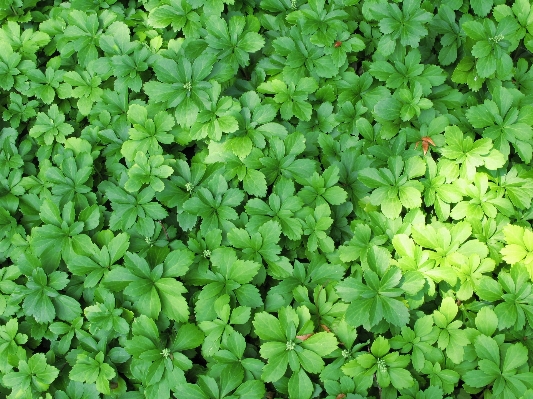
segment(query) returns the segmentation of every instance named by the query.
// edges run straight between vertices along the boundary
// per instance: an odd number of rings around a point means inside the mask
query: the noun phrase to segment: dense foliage
[[[348,399],[533,398],[533,171],[532,167],[533,139],[533,6],[526,0],[375,0],[1,0],[0,15],[0,396],[10,399],[138,399],[307,398]]]

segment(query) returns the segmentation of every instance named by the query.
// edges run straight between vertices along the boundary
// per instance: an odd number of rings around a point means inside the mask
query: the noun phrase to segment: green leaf
[[[251,195],[258,197],[264,197],[267,192],[267,186],[266,179],[263,173],[259,171],[251,169],[248,169],[244,178],[243,183],[243,187],[246,192]]]
[[[478,313],[475,320],[476,326],[479,331],[487,336],[491,336],[496,331],[498,324],[498,318],[495,312],[489,307],[483,307]]]
[[[490,11],[492,8],[493,4],[493,0],[470,0],[470,4],[473,10],[477,15],[481,17],[485,17]]]
[[[500,363],[500,354],[498,344],[493,338],[488,337],[484,335],[479,335],[474,344],[476,352],[479,358],[483,359],[487,359],[491,361],[499,367]]]
[[[311,398],[313,391],[313,385],[309,377],[303,369],[298,370],[300,371],[294,373],[289,380],[288,387],[290,397],[296,398],[307,399]]]
[[[302,343],[302,347],[303,347],[312,351],[323,357],[329,355],[333,350],[337,349],[338,345],[337,339],[332,333],[324,332],[321,332],[314,334]]]
[[[528,353],[527,349],[522,343],[517,343],[510,346],[506,352],[505,357],[502,368],[503,372],[510,372],[518,368],[526,363],[528,359]]]
[[[48,389],[50,384],[58,377],[59,371],[56,367],[47,364],[46,356],[40,352],[31,356],[28,361],[20,360],[18,364],[18,371],[11,371],[3,376],[2,381],[5,386],[12,389],[12,393],[16,395],[24,395],[34,390],[38,392],[46,392]]]
[[[238,283],[243,284],[250,282],[257,273],[261,265],[256,262],[250,261],[237,260],[234,250],[227,248],[218,248],[211,253],[211,261],[214,267],[218,269],[227,280],[232,280]]]
[[[104,355],[101,351],[93,358],[83,354],[79,354],[77,358],[76,363],[68,375],[72,380],[76,381],[92,383],[96,383],[96,386],[99,392],[106,394],[110,394],[110,389],[109,382],[116,374],[113,368],[104,362]]]
[[[516,264],[520,262],[524,264],[532,277],[533,275],[533,244],[531,244],[533,237],[533,232],[529,229],[525,229],[522,227],[509,224],[510,225],[505,226],[503,230],[507,244],[500,252],[503,256],[503,260],[509,264],[512,265]]]
[[[486,386],[493,382],[495,378],[495,376],[485,374],[485,372],[480,370],[473,370],[466,372],[462,379],[470,386],[477,388],[481,388]]]
[[[277,341],[282,342],[286,341],[285,334],[277,318],[270,314],[265,312],[260,312],[255,315],[253,322],[254,328],[257,335],[262,339],[266,341]]]
[[[196,325],[192,324],[185,324],[180,327],[171,347],[171,351],[182,351],[195,348],[201,345],[204,340],[204,334]]]

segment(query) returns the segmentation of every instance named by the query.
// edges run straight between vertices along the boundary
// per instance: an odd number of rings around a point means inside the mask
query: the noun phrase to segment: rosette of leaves
[[[267,142],[275,138],[284,140],[287,136],[287,131],[286,127],[279,123],[273,121],[277,113],[276,105],[265,103],[262,104],[259,96],[254,90],[241,94],[240,101],[241,108],[240,113],[235,113],[235,118],[238,123],[238,128],[231,133],[224,144],[224,148],[230,150],[237,156],[242,159],[246,158],[252,151],[253,148],[264,149]]]
[[[221,343],[220,349],[213,356],[214,361],[211,365],[210,370],[213,375],[219,375],[226,370],[239,375],[243,375],[245,381],[252,381],[257,385],[264,383],[260,380],[264,363],[259,358],[257,351],[249,346],[247,347],[245,339],[243,335],[237,331],[231,331]],[[258,385],[259,392],[261,389]]]
[[[105,334],[111,340],[129,334],[131,318],[134,315],[130,311],[120,307],[120,305],[111,292],[100,285],[95,291],[94,296],[94,304],[84,309],[84,314],[89,323],[88,331],[95,336],[101,336]],[[71,337],[76,330],[82,326],[77,322],[76,328],[70,328]],[[121,347],[113,351],[116,352],[123,350]],[[55,326],[60,328],[65,326]]]
[[[520,263],[521,265],[525,266],[531,276],[533,276],[533,248],[531,245],[531,237],[533,237],[533,233],[530,229],[515,225],[509,224],[503,228],[503,232],[506,244],[504,248],[502,248],[500,252],[503,256],[503,260],[508,264],[512,265]]]
[[[29,131],[31,137],[35,138],[41,145],[51,146],[55,141],[59,143],[65,143],[66,137],[73,133],[74,129],[72,125],[65,121],[65,115],[61,112],[56,104],[52,104],[47,113],[41,112],[38,113],[34,124]]]
[[[430,157],[426,157],[426,164],[427,166],[425,178],[420,181],[424,184],[424,204],[427,206],[432,206],[439,220],[444,222],[450,216],[451,204],[460,202],[463,198],[463,194],[458,185],[454,184],[457,178],[458,168],[455,163],[442,161],[437,163]]]
[[[340,71],[334,62],[332,55],[326,53],[325,49],[311,43],[308,35],[303,34],[300,27],[296,25],[287,30],[284,35],[273,40],[272,45],[275,51],[268,59],[264,58],[258,62],[258,66],[262,68],[269,74],[283,80],[286,83],[296,85],[303,77],[324,78],[332,78]]]
[[[25,140],[16,146],[17,130],[10,128],[4,128],[0,137],[0,147],[2,150],[0,153],[0,205],[7,211],[14,213],[18,207],[19,203],[19,197],[23,195],[24,191],[22,182],[24,178],[22,169],[25,164],[25,159],[31,149],[31,144],[29,140]]]
[[[369,188],[374,189],[370,195],[370,202],[376,206],[380,206],[384,215],[391,219],[399,217],[403,207],[409,209],[419,207],[422,202],[421,198],[424,187],[422,183],[414,178],[424,175],[426,168],[425,162],[419,157],[411,157],[404,162],[401,156],[390,157],[387,163],[388,168],[366,168],[360,171],[358,179]]]
[[[116,374],[115,370],[108,364],[104,360],[104,352],[99,352],[93,357],[83,353],[77,355],[76,363],[69,373],[69,378],[74,381],[85,382],[89,384],[94,383],[98,391],[108,395],[111,393],[109,380],[110,381]]]
[[[227,342],[230,335],[236,333],[235,327],[244,332],[249,331],[249,321],[251,314],[251,308],[246,306],[238,306],[231,309],[230,304],[230,295],[224,294],[216,298],[213,307],[217,317],[213,320],[206,320],[198,323],[198,327],[205,333],[206,337],[202,344],[202,353],[205,358],[210,358],[219,350],[222,342]]]
[[[183,205],[183,209],[191,215],[196,215],[200,216],[202,220],[200,226],[201,231],[205,234],[210,230],[214,228],[221,228],[223,232],[228,232],[235,225],[230,221],[238,219],[238,214],[233,208],[237,207],[242,201],[244,197],[243,191],[237,188],[228,188],[228,183],[221,174],[217,174],[210,179],[206,187],[202,187],[198,188],[196,195],[188,199]]]
[[[435,388],[449,394],[455,390],[456,386],[460,379],[460,374],[453,368],[457,368],[461,373],[472,370],[475,366],[475,362],[471,361],[462,362],[463,368],[455,366],[451,360],[447,360],[444,364],[439,363],[439,360],[432,363],[427,359],[424,366],[422,369],[422,373],[426,375],[429,380],[430,388]],[[441,361],[442,363],[442,354],[440,354]],[[429,399],[433,397],[426,397],[426,399]]]
[[[252,147],[249,155],[244,158],[235,155],[229,147],[224,142],[223,144],[211,142],[209,146],[209,155],[206,157],[205,162],[212,163],[222,162],[224,166],[221,170],[225,179],[229,181],[235,181],[242,182],[242,186],[245,192],[251,196],[264,197],[267,191],[267,185],[265,175],[258,169],[262,166],[259,160],[265,154],[258,148]]]
[[[339,183],[347,193],[349,201],[354,203],[368,195],[369,188],[358,179],[359,172],[364,169],[372,166],[373,160],[370,156],[362,153],[361,148],[351,147],[341,151],[340,157],[337,157],[334,163],[339,169]],[[365,120],[364,124],[372,130],[369,122]]]
[[[134,92],[139,92],[143,84],[141,74],[147,70],[152,63],[153,59],[152,51],[145,45],[141,45],[137,42],[135,42],[130,45],[134,48],[126,54],[114,55],[110,60],[110,65],[116,78],[114,83],[114,87],[117,92],[127,91],[128,89]]]
[[[190,358],[182,352],[198,347],[202,343],[204,336],[201,330],[193,324],[188,323],[177,325],[174,333],[161,333],[154,320],[142,314],[132,323],[132,334],[131,339],[125,341],[124,347],[133,358],[129,368],[133,377],[143,384],[146,397],[167,399],[171,397],[170,391],[176,392],[178,385],[186,382],[184,372],[192,368],[193,364]]]
[[[332,389],[340,389],[338,384],[333,383],[339,381],[342,387],[347,383],[345,382],[346,375],[342,370],[343,366],[357,357],[362,349],[370,344],[369,340],[359,343],[357,329],[349,324],[343,319],[332,324],[330,332],[333,332],[339,341],[339,347],[326,357],[332,360],[324,369],[320,374],[320,378],[323,382],[327,392],[330,393],[328,386]],[[365,387],[359,384],[353,386],[352,392],[356,392],[364,396],[367,394]]]
[[[493,140],[495,148],[499,150],[507,158],[510,153],[510,144],[523,162],[528,163],[532,160],[533,148],[530,143],[533,136],[533,105],[522,105],[522,98],[525,96],[517,90],[509,89],[502,87],[496,87],[491,91],[492,99],[486,99],[482,104],[471,107],[465,113],[468,120],[475,129],[482,129],[482,136]]]
[[[415,149],[421,146],[424,154],[430,153],[433,148],[439,148],[443,146],[445,142],[445,139],[442,133],[449,124],[448,118],[444,115],[436,116],[436,112],[429,111],[423,115],[421,115],[418,121],[419,125],[416,129],[411,127],[407,127],[402,129],[406,134],[406,140],[411,143],[415,142]]]
[[[189,307],[183,295],[188,291],[177,278],[185,275],[193,261],[193,254],[185,249],[172,251],[168,254],[168,249],[160,254],[167,254],[152,260],[157,265],[150,265],[147,260],[134,253],[126,252],[124,256],[124,266],[118,266],[107,272],[103,280],[104,285],[112,291],[123,291],[132,301],[136,310],[142,314],[157,320],[161,312],[167,317],[172,320],[184,322],[189,319]]]
[[[337,185],[339,178],[339,170],[336,165],[329,166],[320,176],[315,171],[312,176],[305,180],[302,179],[302,183],[305,183],[303,188],[296,194],[303,200],[304,204],[312,207],[325,204],[334,205],[341,205],[346,201],[347,195],[345,190]]]
[[[520,27],[512,17],[508,16],[495,24],[493,20],[486,18],[479,20],[464,21],[461,26],[467,36],[473,40],[472,55],[476,58],[475,67],[477,75],[481,78],[490,78],[495,76],[499,79],[508,80],[512,74],[509,68],[513,65],[513,61],[509,53],[515,49],[519,41],[514,41],[514,47],[508,37],[515,35]]]
[[[393,349],[400,350],[401,353],[411,353],[411,359],[414,369],[418,371],[422,370],[425,364],[428,360],[432,363],[438,362],[442,357],[442,353],[434,345],[437,341],[439,337],[439,329],[434,325],[434,321],[432,315],[426,315],[417,319],[413,327],[405,326],[401,327],[401,335],[397,335],[390,339],[390,344]]]
[[[401,355],[397,352],[390,352],[390,345],[388,340],[381,336],[375,339],[370,348],[370,353],[361,353],[354,359],[344,365],[342,369],[344,373],[358,381],[358,385],[367,389],[371,387],[374,382],[375,375],[377,385],[384,395],[394,394],[396,390],[401,390],[409,387],[414,384],[414,379],[408,369],[406,369],[410,362],[410,357],[405,355]]]
[[[21,25],[15,21],[9,20],[3,24],[2,28],[0,31],[0,40],[11,45],[14,51],[18,52],[25,59],[36,61],[36,52],[50,42],[50,36],[44,32],[32,28],[26,29],[21,29]]]
[[[281,80],[277,79],[263,83],[256,89],[260,92],[274,95],[273,99],[276,104],[279,104],[281,117],[285,120],[289,120],[294,117],[306,121],[310,121],[313,109],[308,100],[308,96],[313,93],[318,89],[317,81],[311,77],[305,77],[295,81],[287,79]]]
[[[533,179],[527,170],[517,165],[512,167],[508,172],[498,180],[499,186],[504,188],[506,197],[511,201],[516,210],[529,210],[533,196]]]
[[[474,177],[473,182],[469,184],[464,180],[459,178],[455,183],[466,199],[458,202],[450,212],[450,217],[455,220],[468,219],[472,218],[479,220],[486,216],[489,218],[495,218],[498,213],[502,214],[508,217],[514,216],[515,211],[513,205],[509,199],[503,197],[506,192],[494,184],[489,185],[488,174],[477,172]]]
[[[16,130],[23,122],[23,126],[36,115],[36,109],[39,105],[39,101],[35,100],[28,100],[28,98],[15,92],[10,92],[9,97],[10,101],[8,107],[3,111],[2,115],[3,121],[9,121],[10,126]]]
[[[196,234],[190,233],[187,243],[187,248],[195,254],[194,263],[185,277],[185,280],[194,284],[198,283],[198,285],[203,284],[203,278],[209,269],[210,263],[209,259],[213,251],[221,246],[222,240],[222,231],[219,229],[213,229],[204,235],[200,232],[196,232]]]
[[[185,397],[199,399],[226,398],[245,397],[253,399],[260,399],[264,397],[266,390],[262,381],[248,381],[242,382],[242,373],[232,373],[232,369],[226,369],[214,377],[207,375],[199,375],[197,384],[184,383],[177,385],[176,394]]]
[[[174,171],[172,167],[167,164],[163,155],[150,155],[148,158],[142,151],[137,151],[131,166],[128,170],[129,179],[125,183],[124,188],[129,192],[138,192],[145,183],[156,192],[160,192],[164,190],[164,183],[162,179],[165,179],[172,175]]]
[[[302,133],[297,132],[290,134],[283,140],[274,137],[269,143],[269,148],[263,152],[265,156],[259,159],[260,163],[264,166],[260,170],[264,174],[269,185],[274,183],[283,177],[301,182],[317,170],[317,166],[316,161],[308,158],[296,158],[306,150],[306,140]]]
[[[359,103],[368,109],[372,110],[379,101],[385,97],[389,97],[390,93],[388,89],[382,85],[373,84],[374,80],[369,72],[365,72],[360,75],[350,70],[345,71],[340,73],[332,79],[335,83],[338,93],[337,104],[343,104],[347,101],[357,105]]]
[[[192,38],[198,37],[202,28],[201,9],[201,2],[190,2],[183,0],[170,0],[156,7],[149,7],[148,23],[151,27],[158,28],[165,28],[170,25],[173,31],[182,31],[187,37]],[[211,5],[217,5],[216,9],[210,9],[211,12],[215,12],[221,2],[214,0]]]
[[[27,356],[23,345],[27,343],[28,339],[27,335],[19,331],[19,324],[17,318],[10,318],[4,325],[0,326],[0,353],[2,356],[0,359],[0,370],[4,375],[15,367],[17,367],[20,361],[25,360]]]
[[[291,22],[297,20],[301,27],[303,35],[308,36],[311,43],[320,47],[331,46],[335,41],[338,34],[348,29],[345,21],[349,16],[345,10],[341,9],[336,9],[336,4],[326,4],[325,0],[314,0],[309,2],[307,6],[303,6],[297,11],[291,13],[287,18]]]
[[[243,68],[249,65],[249,53],[254,53],[260,50],[265,44],[265,40],[258,32],[261,26],[258,19],[254,16],[250,15],[246,17],[236,15],[229,18],[228,22],[218,16],[212,15],[207,18],[205,26],[208,33],[205,38],[208,45],[207,51],[214,54],[220,62],[226,64],[226,67],[231,67],[236,72],[239,67]]]
[[[49,324],[48,328],[52,336],[48,335],[47,339],[51,341],[51,350],[53,350],[56,355],[65,355],[71,348],[75,334],[78,337],[83,337],[86,333],[83,329],[83,317],[79,316],[67,322],[65,321],[55,321]]]
[[[321,287],[326,285],[332,281],[340,281],[345,272],[345,268],[337,263],[329,263],[325,256],[316,252],[306,252],[300,256],[309,258],[310,262],[302,262],[298,260],[294,260],[294,270],[291,276],[285,278],[269,290],[266,301],[266,309],[270,311],[277,309],[280,306],[287,306],[295,297],[295,293],[300,298],[304,298],[309,295],[309,291],[313,292],[316,287]]]
[[[229,231],[227,235],[227,239],[232,246],[241,250],[242,258],[246,260],[252,260],[261,264],[264,262],[268,265],[268,273],[278,279],[282,279],[292,274],[292,267],[289,261],[286,257],[280,257],[281,248],[278,243],[280,239],[281,231],[280,223],[270,220],[260,226],[254,233],[252,230],[235,228]]]
[[[324,381],[324,387],[328,395],[325,399],[335,399],[339,398],[358,399],[362,399],[365,397],[355,392],[358,390],[354,381],[351,377],[343,376],[338,381],[328,380]]]
[[[391,55],[398,45],[417,48],[421,39],[428,34],[426,24],[432,20],[432,14],[424,10],[420,5],[420,0],[407,0],[402,3],[401,9],[397,4],[385,2],[375,3],[370,6],[370,11],[372,18],[379,21],[379,28],[382,34],[378,44],[377,51],[386,56]]]
[[[0,209],[0,250],[2,255],[0,255],[0,261],[4,262],[7,258],[12,256],[11,253],[14,248],[11,241],[16,234],[24,234],[24,230],[22,226],[18,225],[17,221],[8,211],[4,209]]]
[[[498,215],[497,219],[489,219],[485,218],[479,221],[472,220],[471,224],[473,231],[473,236],[488,247],[489,251],[489,258],[493,259],[498,264],[501,260],[501,254],[500,252],[503,247],[504,236],[503,229],[509,222],[508,218],[502,215]]]
[[[437,342],[438,348],[444,351],[449,359],[455,364],[459,364],[463,361],[465,354],[465,347],[471,343],[467,329],[461,328],[464,323],[460,320],[455,320],[458,312],[458,307],[454,299],[450,297],[447,297],[442,300],[440,308],[433,312],[433,317],[438,333],[438,338]]]
[[[0,88],[7,91],[12,89],[14,85],[18,92],[25,92],[20,85],[24,80],[24,74],[28,71],[35,69],[35,64],[32,60],[23,59],[22,55],[13,49],[9,42],[2,40],[0,46],[0,65],[2,68],[0,74]]]
[[[526,268],[522,264],[517,264],[512,266],[509,272],[505,271],[500,271],[497,280],[487,276],[483,277],[479,282],[476,293],[479,298],[485,301],[497,303],[494,310],[498,318],[498,329],[501,330],[511,328],[518,331],[524,328],[527,319],[529,326],[533,326],[533,297],[531,290],[530,276]]]
[[[59,376],[59,371],[56,367],[49,365],[45,356],[43,353],[35,353],[29,359],[20,360],[17,366],[18,371],[12,370],[4,375],[2,379],[3,385],[11,389],[11,393],[9,396],[14,398],[19,397],[33,397],[47,391],[50,385]]]
[[[293,180],[282,177],[273,185],[272,194],[268,197],[268,201],[257,198],[249,199],[244,208],[249,216],[246,228],[251,231],[255,231],[261,226],[270,220],[277,221],[281,227],[281,233],[291,240],[299,240],[303,232],[300,218],[295,217],[295,213],[301,209],[303,205],[301,198],[295,195],[295,188]]]
[[[446,272],[451,276],[456,273],[450,273],[449,267],[456,264],[461,264],[466,258],[472,254],[477,254],[482,259],[486,258],[488,254],[488,250],[487,246],[476,239],[470,239],[472,232],[472,228],[470,223],[462,221],[454,224],[435,222],[428,225],[414,225],[411,233],[412,237],[416,243],[428,251],[429,258],[435,260],[436,264],[440,268],[447,268]]]
[[[96,234],[93,238],[99,245],[91,243],[90,246],[83,248],[84,255],[76,254],[72,254],[67,263],[67,267],[73,275],[83,277],[83,286],[86,288],[96,287],[105,274],[110,270],[114,268],[116,264],[125,254],[130,244],[128,233],[120,233],[114,236],[112,232],[108,230],[102,230]]]
[[[172,59],[160,56],[154,59],[152,68],[156,74],[158,80],[150,80],[144,84],[144,90],[149,97],[151,102],[164,104],[167,109],[175,109],[175,115],[177,123],[183,127],[190,127],[196,120],[199,111],[204,109],[204,101],[209,100],[209,95],[208,91],[212,85],[206,80],[210,73],[216,60],[215,56],[211,54],[205,54],[198,57],[191,61],[188,57],[180,53],[179,63]]]
[[[396,134],[402,122],[410,121],[421,116],[422,111],[432,108],[433,104],[424,94],[422,85],[418,82],[413,82],[415,83],[407,87],[398,89],[390,96],[386,96],[376,103],[373,109],[373,113],[376,120],[384,124],[384,130],[382,133],[382,138],[391,138]]]
[[[101,78],[90,64],[85,70],[69,71],[62,76],[65,83],[62,87],[61,96],[63,98],[73,97],[78,99],[77,103],[77,107],[82,116],[86,116],[90,113],[94,103],[100,100],[103,90],[100,86],[102,82]]]
[[[421,64],[421,52],[417,49],[411,49],[406,53],[397,51],[390,56],[388,60],[377,60],[371,63],[369,70],[370,74],[380,81],[385,82],[386,86],[393,89],[406,88],[413,85],[417,82],[421,85],[422,93],[426,96],[430,94],[433,86],[439,86],[444,83],[446,76],[445,72],[439,67],[435,65],[427,65]],[[438,120],[433,123],[440,123]]]
[[[72,255],[76,252],[80,252],[91,244],[91,239],[86,233],[96,228],[100,223],[100,209],[96,204],[84,209],[77,215],[73,202],[67,202],[62,208],[61,212],[57,204],[46,198],[40,207],[39,215],[44,225],[32,228],[32,247],[36,254],[41,259],[54,265],[59,263],[60,258],[66,261]]]
[[[307,207],[303,208],[301,214],[299,215],[302,219],[303,236],[308,236],[306,248],[309,252],[314,252],[319,248],[324,253],[329,253],[333,252],[335,248],[335,244],[329,233],[333,220],[331,217],[331,209],[326,202],[313,208]]]
[[[492,338],[483,334],[479,335],[474,343],[475,350],[479,359],[478,364],[478,368],[467,372],[462,378],[465,382],[470,392],[483,391],[485,387],[491,385],[491,393],[494,398],[520,398],[527,389],[533,388],[532,383],[533,374],[529,370],[527,348],[520,342],[513,344],[507,343],[503,343],[502,336]],[[479,388],[474,390],[471,388]]]
[[[87,68],[90,62],[98,58],[98,44],[104,30],[113,22],[112,18],[99,19],[97,14],[93,12],[89,13],[79,10],[73,10],[67,14],[64,23],[67,22],[66,27],[62,31],[55,44],[60,53],[62,58],[67,59],[75,54],[77,62],[82,68]]]
[[[238,130],[239,124],[236,117],[241,108],[238,102],[228,96],[221,96],[222,87],[219,83],[213,80],[211,83],[211,89],[208,93],[211,101],[205,101],[205,108],[199,112],[197,120],[192,126],[190,132],[190,139],[195,140],[201,140],[207,137],[215,141],[220,141],[224,133],[232,133]],[[184,141],[183,137],[179,137],[180,143]]]
[[[524,39],[523,43],[528,50],[530,50],[532,45],[531,41],[532,19],[532,10],[531,5],[528,1],[522,0],[516,0],[512,6],[509,6],[505,4],[499,4],[495,6],[493,10],[494,18],[498,23],[510,15],[520,27],[514,34],[508,36],[507,38],[511,44],[511,49],[515,49],[520,45],[520,41]]]
[[[378,235],[372,234],[372,229],[367,224],[359,222],[353,221],[350,226],[352,233],[352,238],[339,247],[339,257],[344,262],[353,262],[359,260],[363,266],[367,264],[367,252],[374,246],[384,245],[387,240],[383,235]]]
[[[455,285],[457,278],[456,274],[451,266],[439,265],[437,268],[435,259],[431,259],[430,252],[424,250],[420,245],[416,245],[413,239],[404,234],[397,234],[392,238],[392,243],[396,251],[397,258],[396,263],[405,275],[409,275],[411,281],[420,284],[420,277],[424,278],[427,284],[427,294],[433,296],[436,290],[436,285],[442,281],[446,281],[449,285]]]
[[[410,315],[407,306],[400,298],[405,292],[402,286],[402,273],[400,268],[390,265],[391,259],[390,254],[385,248],[372,246],[367,255],[368,268],[363,269],[362,276],[354,277],[349,277],[340,282],[336,287],[337,292],[341,299],[349,304],[345,317],[348,323],[356,327],[361,325],[368,330],[377,325],[383,320],[395,326],[405,326],[409,321]]]
[[[444,3],[439,6],[438,12],[434,17],[430,23],[431,30],[434,30],[441,35],[440,40],[442,47],[439,51],[438,58],[441,65],[445,66],[449,65],[457,60],[458,52],[459,49],[465,41],[465,36],[460,27],[456,18],[456,10],[459,5],[453,4],[448,4]]]
[[[45,174],[47,181],[53,183],[51,192],[58,200],[59,206],[63,206],[68,202],[72,200],[77,211],[80,211],[97,202],[96,197],[91,191],[91,176],[94,170],[93,165],[93,158],[89,153],[83,152],[75,156],[72,150],[68,150],[63,159],[56,167],[51,167],[47,169]]]
[[[194,282],[203,286],[197,298],[195,305],[195,313],[198,321],[208,321],[216,318],[217,314],[214,304],[220,296],[229,295],[231,305],[235,307],[237,303],[241,306],[252,308],[256,308],[263,305],[263,300],[257,287],[250,284],[259,271],[261,264],[251,260],[244,260],[238,259],[234,248],[220,247],[210,253],[211,270],[206,270],[204,275],[197,275]]]
[[[27,316],[33,317],[37,323],[51,323],[56,317],[62,320],[69,321],[73,320],[81,314],[81,308],[79,303],[72,297],[62,292],[70,281],[68,274],[59,270],[49,262],[44,263],[32,253],[29,251],[19,257],[16,264],[21,274],[25,276],[27,280],[25,286],[18,286],[14,293],[19,300],[23,299],[22,308]]]
[[[483,138],[476,140],[469,134],[464,134],[458,126],[450,126],[445,128],[445,132],[444,136],[446,145],[440,149],[442,155],[456,164],[460,164],[459,170],[461,178],[471,181],[474,179],[478,167],[484,167],[489,170],[496,170],[505,164],[505,156],[498,150],[494,148],[491,138]],[[442,163],[441,159],[438,164]],[[448,167],[453,168],[450,164]]]
[[[176,208],[178,222],[181,228],[186,231],[190,230],[195,225],[197,218],[197,214],[187,212],[182,205],[189,199],[196,196],[199,188],[207,188],[207,184],[212,176],[219,172],[219,164],[207,164],[199,162],[194,162],[188,163],[184,160],[178,159],[174,165],[174,173],[166,180],[164,190],[160,192],[156,193],[157,199],[164,205],[169,208]]]
[[[338,318],[344,316],[348,305],[339,301],[339,297],[335,291],[333,283],[326,285],[317,285],[310,294],[308,287],[300,285],[293,290],[293,295],[295,300],[299,305],[303,305],[307,307],[311,314],[314,325],[320,326],[325,331],[331,331],[330,327],[336,322]],[[311,293],[312,299],[308,298]]]
[[[323,358],[337,348],[338,342],[333,333],[323,331],[314,334],[314,327],[308,310],[304,305],[295,309],[288,307],[283,307],[278,312],[278,318],[268,312],[260,312],[255,315],[253,323],[255,332],[263,342],[260,349],[261,357],[268,359],[268,363],[263,369],[262,377],[263,382],[275,382],[282,378],[287,371],[288,366],[292,372],[288,384],[288,391],[290,396],[305,399],[310,399],[313,392],[313,385],[308,373],[315,374],[322,371],[325,364]]]
[[[147,187],[136,193],[129,193],[120,187],[108,181],[105,181],[100,184],[99,188],[105,192],[106,197],[111,201],[111,205],[113,212],[109,220],[109,228],[114,231],[121,229],[125,231],[134,227],[141,234],[146,237],[152,237],[155,230],[155,221],[165,219],[168,215],[167,211],[156,201],[152,202],[155,196],[155,192],[151,187]]]
[[[160,155],[164,152],[160,144],[170,144],[174,142],[174,136],[169,132],[174,127],[175,123],[174,117],[163,111],[160,111],[154,114],[153,107],[150,107],[151,114],[149,119],[149,112],[148,108],[137,104],[131,104],[128,109],[127,116],[128,121],[134,126],[128,131],[129,139],[122,144],[121,152],[127,161],[133,161],[138,152],[145,154],[156,155]]]
[[[457,276],[460,281],[459,288],[456,292],[457,298],[462,301],[465,301],[471,298],[477,289],[482,278],[487,274],[493,271],[495,267],[495,261],[489,258],[481,259],[478,254],[472,254],[463,262],[455,267]]]
[[[355,131],[362,135],[368,139],[373,139],[365,136],[365,133],[369,131],[365,129],[368,125],[361,119],[364,119],[364,114],[369,110],[363,106],[361,102],[357,102],[355,106],[350,102],[347,101],[338,105],[338,112],[334,115],[328,115],[324,120],[329,124],[328,128],[337,125],[337,129],[342,133],[346,133],[350,134]],[[319,143],[322,136],[323,140],[327,140],[331,143],[337,143],[331,137],[325,134],[319,134]],[[336,118],[331,121],[331,117]]]

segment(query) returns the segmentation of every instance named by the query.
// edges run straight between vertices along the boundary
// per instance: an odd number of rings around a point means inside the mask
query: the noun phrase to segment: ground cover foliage
[[[71,1],[3,0],[0,9],[0,396],[9,398],[90,399],[352,398],[533,398],[532,347],[533,304],[532,158],[533,120],[533,10],[528,0],[327,0],[75,0]]]

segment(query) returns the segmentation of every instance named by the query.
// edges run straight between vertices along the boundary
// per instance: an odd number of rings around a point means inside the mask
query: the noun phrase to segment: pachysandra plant
[[[528,0],[308,0],[162,0],[39,2],[32,0],[0,1],[0,397],[8,399],[167,399],[174,398],[341,399],[438,399],[451,398],[532,399],[533,273],[533,146],[533,8]]]

